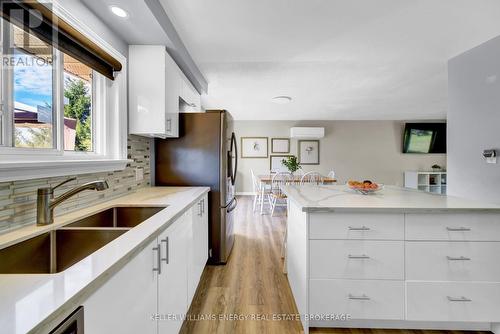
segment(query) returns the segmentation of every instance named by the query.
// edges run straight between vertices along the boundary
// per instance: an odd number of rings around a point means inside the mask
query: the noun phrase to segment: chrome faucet
[[[66,192],[58,197],[54,199],[54,190],[59,187],[67,183],[75,180],[77,178],[71,178],[53,187],[45,187],[37,189],[37,225],[45,225],[52,224],[53,222],[54,211],[55,207],[71,197],[85,190],[91,190],[102,191],[109,188],[108,183],[104,180],[100,180],[87,183],[84,184]]]

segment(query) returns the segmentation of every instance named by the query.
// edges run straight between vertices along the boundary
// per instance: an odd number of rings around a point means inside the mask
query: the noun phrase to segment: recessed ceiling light
[[[120,7],[113,5],[109,6],[109,7],[112,13],[121,18],[125,18],[129,17],[129,13],[125,10]]]
[[[276,103],[277,104],[286,104],[291,102],[292,100],[293,99],[289,96],[277,96],[272,98],[272,102]]]

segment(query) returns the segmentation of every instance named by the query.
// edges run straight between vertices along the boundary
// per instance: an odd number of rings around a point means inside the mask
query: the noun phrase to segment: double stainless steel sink
[[[57,273],[65,270],[149,218],[165,208],[165,207],[114,207],[97,213],[60,228],[37,236],[0,250],[0,274],[25,274],[48,273]]]

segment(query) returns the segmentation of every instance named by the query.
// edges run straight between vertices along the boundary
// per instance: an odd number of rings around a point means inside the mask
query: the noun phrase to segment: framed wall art
[[[241,137],[241,158],[268,158],[268,137]]]
[[[271,141],[271,153],[290,153],[290,139],[288,138],[272,138]]]
[[[288,168],[282,164],[282,160],[287,158],[291,156],[292,155],[271,155],[270,158],[270,172],[273,173],[284,172],[288,172]]]
[[[305,165],[320,165],[320,145],[319,140],[298,140],[298,155],[299,163]]]

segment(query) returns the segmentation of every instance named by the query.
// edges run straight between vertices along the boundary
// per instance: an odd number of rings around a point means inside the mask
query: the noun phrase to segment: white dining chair
[[[255,212],[257,207],[262,205],[267,202],[271,208],[271,206],[270,189],[267,189],[264,184],[261,183],[255,174],[253,170],[251,170],[254,197],[253,204],[253,211]]]
[[[282,191],[281,186],[284,185],[293,183],[294,179],[293,174],[286,172],[280,172],[275,174],[272,178],[271,185],[271,191],[270,195],[271,201],[271,216],[273,216],[276,206],[285,206],[286,208],[287,202],[286,203],[287,198],[286,196]]]
[[[306,184],[317,184],[315,185],[323,184],[323,176],[319,173],[315,171],[311,171],[306,173],[301,177],[300,185]]]

